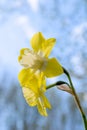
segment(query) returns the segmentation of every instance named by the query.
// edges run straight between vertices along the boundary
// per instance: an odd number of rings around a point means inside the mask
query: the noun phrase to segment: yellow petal
[[[48,100],[44,94],[43,91],[40,91],[40,93],[39,97],[37,101],[37,107],[40,114],[44,116],[47,116],[47,113],[46,108],[49,108],[50,110],[51,106]]]
[[[31,89],[33,91],[38,95],[39,93],[39,88],[42,88],[45,92],[46,87],[46,83],[45,78],[43,75],[42,73],[42,75],[38,74],[36,76],[33,72],[32,73],[30,69],[22,69],[19,74],[18,77],[20,83],[22,87],[27,87]]]
[[[41,73],[37,75],[38,82],[39,84],[39,89],[40,87],[43,92],[47,91],[46,90],[46,79],[43,73]]]
[[[43,101],[42,101],[40,97],[37,102],[37,108],[39,113],[43,116],[47,116],[46,106],[45,108]]]
[[[22,89],[24,97],[26,101],[30,106],[34,106],[37,105],[37,97],[34,92],[30,89],[25,87],[22,88]]]
[[[44,43],[42,47],[42,50],[45,56],[48,57],[50,55],[52,48],[53,48],[56,41],[56,39],[54,38],[49,38],[51,39],[47,39]]]
[[[18,61],[20,62],[22,58],[22,56],[18,56]]]
[[[45,70],[44,73],[46,76],[47,78],[48,76],[48,78],[57,76],[63,74],[63,70],[61,65],[60,64],[55,58],[50,58],[52,59],[49,59]]]
[[[20,83],[23,87],[28,87],[29,77],[31,76],[30,69],[23,69],[19,72],[18,77],[18,79]]]
[[[18,77],[18,79],[20,83],[23,87],[28,87],[29,86],[29,82],[30,78],[32,75],[31,71],[29,70],[31,69],[23,69],[19,72]]]
[[[35,52],[36,51],[37,53],[37,51],[42,50],[42,45],[45,40],[45,39],[42,34],[43,33],[39,32],[37,33],[32,37],[31,41],[31,45]]]
[[[19,63],[22,59],[22,56],[27,54],[30,50],[27,48],[22,48],[20,51],[20,56],[19,54],[18,58]]]
[[[41,84],[39,84],[40,80],[39,78],[34,75],[33,75],[31,79],[29,81],[29,88],[33,91],[38,95],[39,95],[39,89],[41,86]]]
[[[45,107],[51,109],[51,104],[50,103],[44,94],[42,94],[42,97]]]
[[[19,81],[22,87],[27,87],[31,89],[33,91],[38,94],[38,84],[39,84],[36,76],[32,73],[30,69],[25,69],[21,70],[21,71],[18,76]]]

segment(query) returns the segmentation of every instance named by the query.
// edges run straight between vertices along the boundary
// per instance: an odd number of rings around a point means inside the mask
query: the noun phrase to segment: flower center
[[[20,61],[21,65],[22,65],[27,68],[30,68],[36,71],[38,71],[36,70],[42,71],[46,68],[47,62],[48,61],[47,58],[45,58],[42,52],[40,52],[36,53],[30,50],[25,50],[23,55],[22,56],[21,60]]]

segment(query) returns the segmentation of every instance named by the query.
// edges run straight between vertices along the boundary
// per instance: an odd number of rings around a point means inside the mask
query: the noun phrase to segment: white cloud
[[[27,37],[30,37],[34,34],[35,30],[32,26],[30,22],[28,17],[26,16],[25,16],[21,15],[23,16],[18,16],[17,20],[16,18],[16,23],[19,27],[20,25],[22,29],[25,33]]]
[[[73,30],[72,31],[71,35],[72,35],[73,40],[76,40],[74,41],[78,40],[78,42],[84,43],[85,42],[85,38],[84,35],[87,31],[87,22],[83,22],[85,23],[81,23],[80,25],[75,26]]]
[[[38,8],[39,0],[27,0],[29,4],[33,10],[33,11],[37,12],[38,10]]]

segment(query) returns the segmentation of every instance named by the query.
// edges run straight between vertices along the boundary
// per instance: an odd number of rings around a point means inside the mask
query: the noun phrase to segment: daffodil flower
[[[56,41],[54,38],[46,39],[43,36],[41,32],[39,32],[34,35],[31,40],[31,45],[33,49],[31,50],[27,48],[23,48],[20,52],[20,57],[19,55],[18,59],[20,63],[20,64],[25,68],[21,70],[18,76],[19,81],[22,87],[23,93],[24,96],[27,102],[30,106],[37,106],[37,108],[40,114],[44,116],[47,116],[46,108],[51,108],[51,106],[49,102],[45,96],[44,94],[46,90],[46,86],[45,77],[52,77],[57,76],[63,73],[63,70],[59,62],[54,58],[48,58],[49,55]]]
[[[63,73],[63,70],[60,64],[56,59],[57,58],[48,58],[48,56],[49,56],[52,49],[56,41],[56,39],[54,38],[45,39],[41,32],[36,33],[33,37],[32,36],[31,42],[30,42],[33,49],[31,50],[27,48],[23,48],[20,52],[20,55],[18,59],[21,65],[25,67],[25,68],[29,68],[35,73],[39,72],[44,74],[44,76],[48,77],[48,78],[57,76]]]
[[[47,116],[47,113],[46,108],[49,108],[50,110],[51,106],[48,100],[44,94],[46,90],[46,83],[45,78],[44,76],[39,74],[33,75],[31,70],[29,69],[28,68],[26,72],[26,69],[21,69],[23,70],[19,73],[18,78],[22,87],[23,94],[27,103],[31,106],[33,107],[36,106],[39,112],[42,116]]]

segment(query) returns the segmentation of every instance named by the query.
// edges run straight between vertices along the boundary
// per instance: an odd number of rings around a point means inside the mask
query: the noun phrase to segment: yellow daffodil
[[[34,75],[32,71],[29,69],[24,69],[19,73],[18,78],[22,87],[23,94],[27,103],[31,106],[34,107],[32,106],[36,106],[39,112],[42,116],[47,116],[47,113],[46,108],[49,108],[50,110],[51,106],[49,102],[44,94],[46,90],[46,82],[44,76],[39,74]]]
[[[63,70],[59,62],[54,58],[48,58],[49,55],[56,41],[54,38],[46,39],[43,36],[41,32],[37,32],[32,38],[31,41],[31,45],[33,49],[34,50],[31,50],[27,48],[23,48],[20,52],[20,57],[19,55],[18,59],[20,63],[24,68],[25,69],[22,69],[18,76],[19,81],[22,87],[23,94],[27,102],[30,106],[37,106],[37,108],[40,114],[44,116],[47,116],[46,108],[51,108],[51,106],[49,102],[44,94],[46,90],[46,86],[45,77],[52,77],[57,76],[63,73]]]
[[[33,49],[34,50],[27,49],[29,48],[24,48],[20,51],[20,55],[18,59],[21,65],[25,67],[26,68],[30,68],[34,73],[41,72],[47,77],[49,78],[52,77],[57,76],[63,73],[63,70],[59,62],[54,58],[48,58],[49,55],[56,41],[56,39],[54,38],[45,39],[42,34],[43,33],[39,32],[37,33],[32,37],[31,42],[30,42]]]

